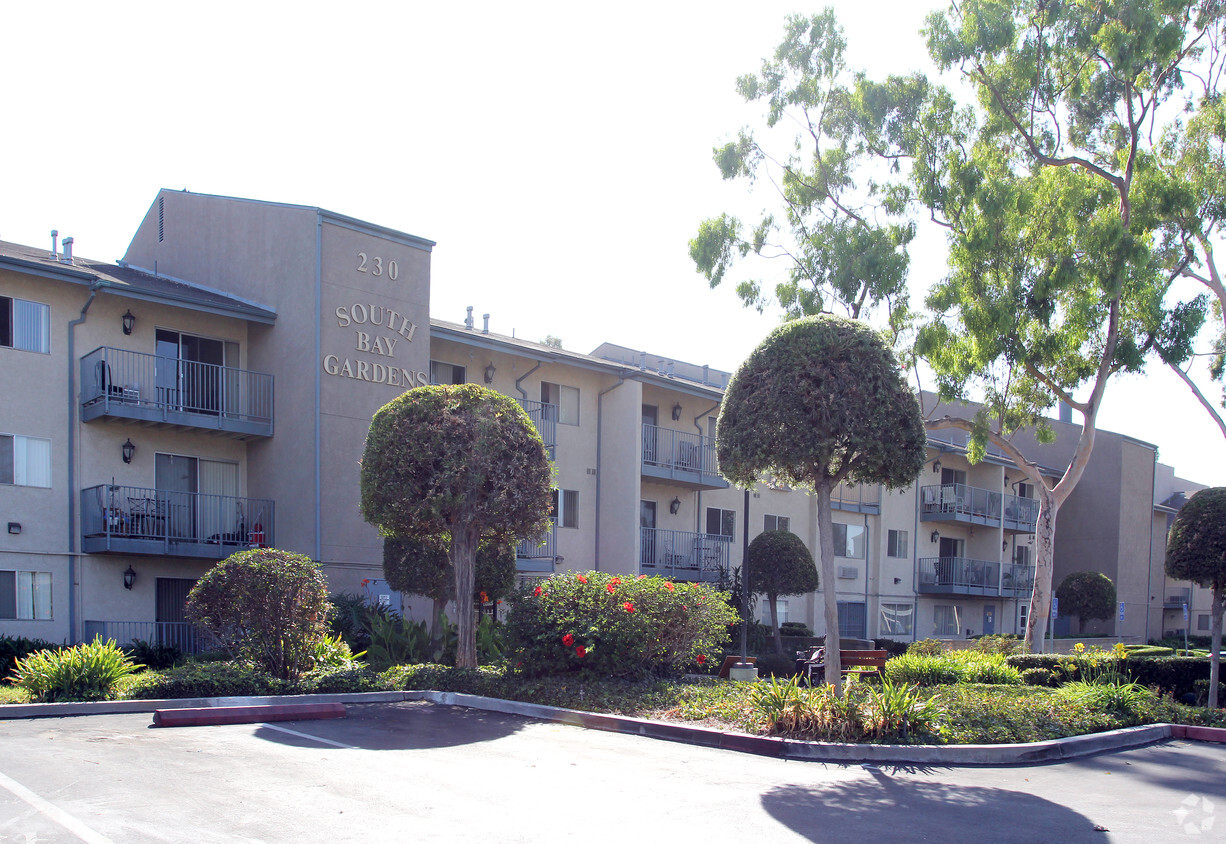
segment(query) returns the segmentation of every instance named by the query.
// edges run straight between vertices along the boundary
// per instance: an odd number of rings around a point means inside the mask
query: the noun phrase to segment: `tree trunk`
[[[831,481],[823,477],[815,486],[816,491],[821,567],[821,583],[824,599],[826,634],[825,639],[825,676],[827,683],[833,686],[835,695],[842,696],[841,655],[836,588],[831,500]]]
[[[1045,652],[1044,635],[1050,614],[1054,556],[1054,537],[1059,505],[1055,496],[1041,481],[1035,485],[1040,502],[1036,525],[1036,551],[1034,584],[1027,623],[1024,646],[1026,652],[1034,654],[1036,639],[1040,645],[1038,652]]]
[[[456,668],[477,668],[477,659],[475,637],[474,598],[475,558],[479,540],[479,533],[466,526],[457,526],[452,530],[451,559],[455,575],[457,624],[457,641]]]
[[[1211,643],[1208,706],[1212,709],[1216,709],[1219,704],[1220,655],[1222,645],[1224,598],[1226,598],[1223,593],[1226,588],[1226,584],[1215,582],[1212,593],[1211,612]]]
[[[767,595],[769,605],[771,621],[774,633],[773,636],[776,654],[783,654],[783,648],[781,634],[779,628],[777,608],[777,596],[772,594]]]
[[[429,635],[430,635],[431,651],[440,644],[440,621],[445,612],[448,601],[444,598],[441,599],[436,597],[432,599],[433,607],[433,613],[431,621]]]

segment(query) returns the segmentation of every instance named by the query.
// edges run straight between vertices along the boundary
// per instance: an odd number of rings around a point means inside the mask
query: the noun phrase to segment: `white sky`
[[[611,6],[566,2],[390,2],[40,3],[18,0],[5,4],[0,76],[5,81],[0,180],[0,240],[48,246],[50,229],[75,238],[76,255],[105,260],[118,259],[160,187],[318,206],[438,241],[432,268],[432,316],[460,322],[468,305],[491,316],[491,330],[533,340],[558,335],[566,348],[586,352],[605,341],[731,371],[779,320],[742,309],[729,283],[712,292],[688,258],[688,243],[702,218],[747,207],[743,185],[721,183],[710,150],[760,114],[735,96],[735,77],[756,70],[781,39],[785,15],[821,8],[781,2],[624,2]],[[1099,425],[1160,445],[1160,460],[1201,483],[1226,484],[1226,442],[1175,377],[1160,373],[1112,382]],[[833,0],[849,41],[848,63],[876,77],[928,67],[919,29],[939,0]],[[912,288],[922,290],[943,273],[939,234],[912,259]]]

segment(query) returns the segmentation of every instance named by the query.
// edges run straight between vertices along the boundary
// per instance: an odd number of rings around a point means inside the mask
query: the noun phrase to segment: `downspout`
[[[313,558],[322,564],[322,539],[321,516],[322,512],[321,459],[321,366],[315,365],[314,400],[314,551]],[[321,213],[317,211],[315,250],[315,334],[314,338],[316,363],[322,359],[322,232],[323,218]]]
[[[869,636],[869,599],[870,595],[869,582],[869,575],[872,543],[867,540],[870,535],[867,512],[862,512],[866,540],[865,545],[866,560],[865,571],[865,585],[864,589],[866,618],[865,623],[864,638],[872,643],[874,637]],[[881,586],[879,570],[879,583],[877,593],[879,606]],[[880,485],[878,494],[879,502],[879,509],[882,490]],[[862,502],[864,496],[861,484],[860,497]]]
[[[911,544],[911,552],[913,559],[913,578],[912,583],[913,599],[912,640],[917,642],[919,622],[919,598],[918,585],[920,580],[918,569],[918,545],[921,537],[919,533],[920,513],[922,498],[922,485],[918,477],[913,487],[914,491],[914,515],[913,540]]]
[[[626,380],[624,374],[619,373],[618,383],[598,393],[596,476],[596,496],[595,503],[596,511],[594,545],[594,570],[600,571],[601,492],[603,484],[602,461],[602,445],[603,399],[604,395],[622,386]],[[527,373],[522,377],[527,377],[535,368]],[[538,361],[537,369],[541,365]],[[516,383],[518,389],[518,379]]]
[[[68,411],[66,417],[68,424],[67,482],[68,498],[68,583],[69,643],[77,643],[76,626],[76,545],[75,540],[76,516],[75,463],[75,433],[78,428],[75,402],[76,391],[75,328],[86,321],[88,311],[99,289],[106,284],[101,281],[91,282],[89,296],[81,310],[79,318],[69,322],[67,329],[68,389]]]
[[[1146,602],[1145,626],[1141,641],[1142,645],[1149,641],[1150,621],[1150,609],[1152,602],[1153,558],[1153,523],[1152,504],[1151,502],[1150,517],[1149,563],[1147,574],[1147,592],[1150,597]],[[1157,456],[1155,451],[1154,455],[1151,482],[1150,500],[1153,500],[1156,488],[1156,472]],[[1190,614],[1185,631],[1191,624]],[[1117,630],[1117,631],[1122,638],[1122,630]],[[1117,615],[1116,625],[1118,629],[1119,623]],[[1163,562],[1165,574],[1165,558]],[[1193,593],[1189,589],[1189,597]]]
[[[515,380],[514,384],[516,389],[524,400],[528,400],[528,396],[525,390],[520,386],[522,381],[535,372],[543,365],[539,359],[534,367]]]
[[[700,487],[696,492],[695,521],[695,533],[702,533],[702,490]],[[700,437],[705,435],[699,420],[708,415],[714,410],[718,410],[723,404],[717,404],[694,417],[694,425],[700,436]]]

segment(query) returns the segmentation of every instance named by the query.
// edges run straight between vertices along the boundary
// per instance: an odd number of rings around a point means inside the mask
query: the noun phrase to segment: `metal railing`
[[[557,532],[555,521],[546,535],[543,544],[532,540],[523,540],[516,544],[516,553],[517,569],[531,571],[553,571],[557,558]]]
[[[877,484],[858,484],[840,483],[831,492],[831,503],[833,508],[858,512],[880,513],[881,486]]]
[[[1164,601],[1164,608],[1181,608],[1185,603],[1189,603],[1191,598],[1191,587],[1168,587],[1165,592]]]
[[[931,557],[919,559],[919,578],[918,591],[922,593],[984,595],[1011,595],[1029,594],[1033,587],[1034,570],[1031,566],[959,557]]]
[[[176,647],[185,654],[194,655],[221,649],[221,645],[208,631],[186,622],[99,621],[87,620],[83,622],[83,638],[87,643],[99,636],[103,641],[110,639],[121,645],[129,644],[137,640],[157,645]]]
[[[1039,501],[1028,498],[956,483],[921,487],[921,515],[964,520],[983,524],[999,524],[1003,522],[1005,526],[1033,532],[1037,521]]]
[[[642,464],[660,471],[660,476],[684,478],[695,476],[705,480],[718,480],[721,485],[727,486],[719,476],[716,455],[716,439],[695,433],[679,431],[645,423],[642,426]]]
[[[236,550],[243,547],[274,545],[274,500],[185,492],[111,484],[104,484],[81,490],[81,519],[83,540],[105,540],[105,550],[127,550],[136,553],[157,551],[172,555],[183,551],[185,545],[209,545]],[[82,542],[97,551],[98,542]]]
[[[272,426],[273,418],[273,378],[270,374],[101,346],[80,359],[81,399],[83,408],[92,409],[94,414],[112,412],[121,415],[135,415],[137,408],[146,412],[138,418],[160,418],[164,421],[226,429],[226,422]]]
[[[556,448],[556,434],[558,411],[557,405],[521,398],[515,399],[525,411],[541,436],[546,448],[551,449]]]
[[[640,572],[644,574],[657,574],[685,580],[717,581],[721,571],[727,572],[730,564],[731,537],[693,532],[640,527]]]

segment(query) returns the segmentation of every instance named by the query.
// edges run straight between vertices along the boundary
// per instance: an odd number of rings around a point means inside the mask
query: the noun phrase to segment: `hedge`
[[[1157,687],[1160,691],[1180,697],[1186,694],[1194,694],[1196,681],[1209,679],[1209,659],[1205,657],[1182,657],[1128,656],[1122,666],[1133,680],[1147,687]],[[1068,662],[1072,656],[1057,654],[1028,654],[1007,656],[1008,663],[1021,671],[1034,668],[1043,668],[1059,675],[1061,661]]]

